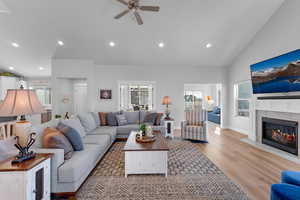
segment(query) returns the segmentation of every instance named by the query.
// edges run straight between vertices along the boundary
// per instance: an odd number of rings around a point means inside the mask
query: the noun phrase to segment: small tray
[[[143,136],[142,138],[136,138],[136,141],[140,143],[148,143],[153,142],[157,139],[156,138],[155,136],[151,137],[147,136]]]

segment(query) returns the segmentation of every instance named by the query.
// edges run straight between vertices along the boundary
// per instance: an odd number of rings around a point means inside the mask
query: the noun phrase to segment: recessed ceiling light
[[[14,67],[9,67],[9,70],[14,70]]]
[[[64,44],[64,42],[60,40],[56,42],[58,43],[57,44],[61,46],[65,45]]]
[[[207,45],[206,43],[206,48],[210,48],[212,46],[209,42]]]
[[[112,47],[116,46],[115,45],[115,42],[111,41],[110,43],[109,41],[109,45]]]
[[[44,70],[44,67],[39,67],[39,70]]]
[[[164,46],[164,43],[162,42],[161,42],[157,45],[161,48],[165,47]]]
[[[15,42],[12,42],[11,45],[16,48],[20,47],[19,46],[19,44]]]

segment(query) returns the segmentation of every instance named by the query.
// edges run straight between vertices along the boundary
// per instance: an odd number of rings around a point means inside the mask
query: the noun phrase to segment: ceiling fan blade
[[[141,25],[143,24],[143,21],[141,17],[137,11],[135,11],[134,14],[138,24]]]
[[[127,6],[128,6],[128,2],[127,2],[124,0],[116,0],[119,2]]]
[[[131,9],[128,9],[124,11],[114,17],[116,19],[118,19],[122,17],[131,11],[129,10]]]
[[[139,9],[145,11],[150,11],[157,12],[161,9],[160,8],[159,6],[140,6]]]

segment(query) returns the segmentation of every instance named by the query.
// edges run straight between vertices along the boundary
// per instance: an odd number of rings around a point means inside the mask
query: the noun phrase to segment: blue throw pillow
[[[60,122],[57,126],[57,130],[58,130],[63,133],[68,140],[69,140],[75,151],[80,151],[84,149],[84,148],[81,136],[80,135],[75,129],[64,124]]]

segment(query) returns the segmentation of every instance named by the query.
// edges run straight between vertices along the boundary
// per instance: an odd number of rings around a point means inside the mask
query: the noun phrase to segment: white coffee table
[[[124,148],[125,156],[125,178],[130,174],[165,174],[167,177],[168,167],[168,155],[169,149],[165,139],[160,132],[157,132],[153,135],[156,135],[156,141],[149,143],[140,143],[136,142],[136,132],[132,131],[128,139]]]

